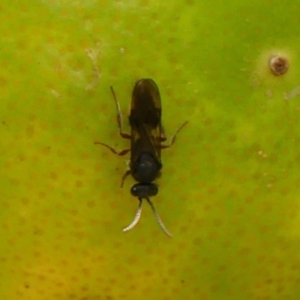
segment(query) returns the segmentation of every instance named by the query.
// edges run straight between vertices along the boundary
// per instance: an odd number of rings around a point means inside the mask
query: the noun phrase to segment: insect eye
[[[156,184],[150,183],[146,184],[140,183],[132,186],[131,190],[131,194],[134,196],[143,198],[157,195],[158,191],[158,188]]]

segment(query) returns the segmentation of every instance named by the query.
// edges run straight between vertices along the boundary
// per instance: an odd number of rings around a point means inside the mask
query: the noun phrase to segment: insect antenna
[[[160,228],[162,229],[164,233],[170,237],[174,237],[172,235],[167,229],[163,223],[155,208],[153,204],[148,197],[146,199],[149,204],[151,207],[158,224],[159,224]]]
[[[131,225],[129,225],[122,230],[124,232],[128,231],[135,227],[136,225],[139,221],[141,216],[142,210],[142,198],[138,198],[140,202],[135,216],[133,220],[130,224]]]

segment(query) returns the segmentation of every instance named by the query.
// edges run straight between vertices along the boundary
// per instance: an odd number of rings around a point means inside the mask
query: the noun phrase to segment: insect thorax
[[[158,191],[158,188],[156,184],[152,183],[138,183],[134,185],[133,185],[131,189],[131,194],[136,197],[142,198],[146,198],[151,197],[157,195]]]

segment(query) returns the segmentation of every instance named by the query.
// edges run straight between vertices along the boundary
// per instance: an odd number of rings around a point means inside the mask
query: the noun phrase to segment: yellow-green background
[[[0,300],[102,300],[135,299],[270,300],[300,299],[300,155],[300,91],[300,40],[299,27],[300,1],[269,0],[217,1],[181,0],[172,1],[22,0],[2,0],[0,7]],[[152,77],[160,87],[163,105],[163,122],[169,136],[183,121],[189,121],[172,148],[163,152],[163,173],[158,182],[161,191],[153,200],[166,226],[175,235],[173,239],[166,237],[157,226],[149,206],[145,205],[141,221],[135,229],[127,233],[121,231],[133,218],[138,202],[129,192],[134,179],[128,178],[122,190],[119,185],[129,157],[118,157],[93,142],[102,141],[120,149],[128,147],[128,142],[118,136],[115,108],[109,86],[113,86],[127,118],[132,88],[137,79]],[[267,63],[270,56],[278,53],[286,56],[291,64],[285,76],[275,77],[269,72]]]

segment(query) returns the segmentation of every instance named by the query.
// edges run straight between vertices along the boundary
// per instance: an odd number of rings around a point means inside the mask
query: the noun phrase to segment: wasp
[[[124,133],[123,128],[123,119],[120,106],[115,93],[112,87],[110,87],[117,109],[117,116],[119,132],[122,138],[130,139],[131,143],[130,148],[118,152],[112,147],[99,141],[95,144],[100,144],[106,147],[116,154],[121,156],[131,152],[129,168],[122,178],[121,187],[127,176],[131,174],[134,179],[138,182],[131,187],[131,194],[139,199],[139,205],[133,221],[128,226],[123,229],[124,232],[128,231],[135,227],[139,221],[141,216],[143,199],[145,199],[149,204],[160,227],[167,236],[172,237],[171,233],[166,228],[149,197],[154,196],[158,194],[158,186],[153,182],[160,174],[162,168],[161,155],[161,149],[169,148],[174,143],[178,132],[189,122],[185,122],[179,127],[171,138],[169,144],[165,145],[162,144],[166,139],[161,120],[162,113],[160,92],[155,82],[151,79],[141,79],[136,82],[132,93],[131,108],[129,118],[129,122],[131,129],[131,134]]]

